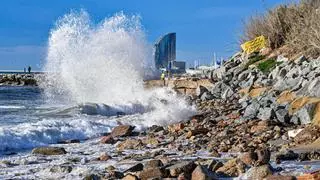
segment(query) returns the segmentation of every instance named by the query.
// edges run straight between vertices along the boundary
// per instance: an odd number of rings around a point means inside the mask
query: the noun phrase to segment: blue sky
[[[177,32],[177,59],[187,61],[189,65],[195,60],[200,60],[201,63],[209,63],[212,58],[214,50],[218,56],[228,57],[233,54],[238,48],[237,41],[242,29],[243,21],[250,16],[263,11],[278,4],[286,2],[285,0],[247,0],[243,1],[235,0],[163,0],[161,1],[149,0],[56,0],[52,1],[42,0],[1,0],[0,9],[0,70],[23,69],[24,66],[30,65],[35,69],[41,69],[41,65],[46,55],[46,46],[49,32],[57,19],[72,10],[76,10],[85,9],[97,23],[106,17],[110,17],[115,13],[121,11],[127,14],[139,14],[142,18],[142,23],[146,31],[148,42],[152,43],[162,35],[168,32]]]

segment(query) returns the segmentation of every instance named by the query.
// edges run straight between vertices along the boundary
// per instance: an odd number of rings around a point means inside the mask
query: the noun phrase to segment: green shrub
[[[276,62],[276,60],[272,58],[270,59],[269,59],[265,61],[258,64],[257,68],[264,73],[268,73],[269,72],[278,65],[282,63],[280,62]]]
[[[245,66],[245,68],[247,68],[251,65],[255,63],[264,59],[265,59],[266,56],[261,56],[263,55],[256,54],[256,55],[249,57],[248,61]]]

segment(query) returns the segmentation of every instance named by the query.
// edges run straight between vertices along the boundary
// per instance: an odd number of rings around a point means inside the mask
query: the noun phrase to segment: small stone
[[[162,161],[157,159],[152,160],[148,161],[145,165],[145,168],[149,168],[162,167],[163,165]]]
[[[268,176],[273,174],[272,171],[272,170],[269,164],[267,164],[265,165],[259,166],[250,168],[247,172],[246,175],[247,175],[247,179],[262,179]]]
[[[50,168],[50,172],[55,173],[70,173],[72,171],[72,167],[68,165],[54,165],[54,166]]]
[[[106,153],[102,153],[98,159],[101,161],[106,161],[110,159],[111,159],[113,158]]]
[[[167,169],[169,170],[171,176],[176,177],[180,175],[178,174],[185,173],[190,174],[194,169],[196,166],[193,161],[183,161],[185,162],[181,162],[168,167]]]
[[[252,151],[248,152],[246,152],[240,155],[240,157],[239,157],[242,162],[248,166],[250,166],[254,165],[255,162],[258,158],[256,153]]]
[[[139,149],[141,148],[143,144],[141,140],[139,139],[126,139],[126,140],[117,145],[118,150],[122,151],[126,149]]]
[[[240,173],[237,166],[237,159],[232,159],[228,161],[224,164],[224,165],[216,170],[216,173],[220,174],[224,176],[235,177],[239,176]]]
[[[65,154],[67,153],[64,148],[60,147],[37,147],[39,148],[34,148],[32,151],[33,154],[50,155],[58,155]]]
[[[212,172],[211,172],[206,168],[202,166],[198,165],[193,171],[192,173],[191,180],[208,180],[217,179],[217,176]]]
[[[135,128],[134,126],[126,125],[121,125],[116,127],[112,130],[111,135],[111,136],[116,137],[122,137],[129,136],[131,135],[134,128]]]
[[[142,180],[153,179],[157,178],[162,179],[162,178],[167,176],[167,174],[165,170],[160,168],[148,168],[150,169],[145,169],[139,174],[139,178]]]
[[[103,136],[100,141],[100,143],[107,144],[114,144],[116,142],[113,137],[112,135],[107,135],[109,136]]]
[[[124,180],[138,180],[138,177],[134,175],[130,174],[127,174],[126,176],[121,179]]]
[[[257,161],[255,162],[255,166],[257,166],[264,165],[269,163],[271,154],[269,150],[267,149],[260,149],[262,150],[257,150],[255,151],[257,155]]]
[[[89,174],[85,176],[84,179],[85,180],[100,180],[101,178],[101,177],[95,174]]]

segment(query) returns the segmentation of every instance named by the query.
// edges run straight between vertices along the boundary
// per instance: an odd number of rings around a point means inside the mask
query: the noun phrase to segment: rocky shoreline
[[[290,60],[279,55],[265,54],[261,52],[250,56],[239,53],[234,56],[219,68],[207,74],[207,79],[192,77],[182,79],[162,81],[158,80],[146,82],[146,88],[171,88],[184,97],[192,104],[197,107],[198,113],[189,119],[178,123],[165,126],[153,126],[143,131],[135,131],[133,126],[120,124],[109,133],[105,133],[102,137],[81,142],[77,140],[68,140],[60,142],[61,144],[33,149],[32,153],[27,153],[20,157],[5,157],[0,164],[0,177],[10,178],[67,179],[124,179],[128,180],[143,179],[189,179],[196,180],[233,178],[248,179],[316,179],[320,177],[320,60],[307,58],[303,56]],[[17,168],[24,166],[24,170]]]

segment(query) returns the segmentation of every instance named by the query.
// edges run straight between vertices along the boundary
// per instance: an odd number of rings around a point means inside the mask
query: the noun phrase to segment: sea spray
[[[54,144],[61,140],[68,139],[78,139],[82,140],[101,136],[101,134],[109,131],[119,123],[135,125],[137,130],[156,124],[165,125],[186,119],[196,111],[190,106],[172,90],[163,88],[159,89],[147,90],[143,89],[143,80],[152,72],[150,47],[146,42],[144,33],[138,16],[129,16],[119,13],[107,19],[96,25],[92,23],[88,14],[84,11],[68,13],[58,21],[55,28],[51,32],[48,44],[48,53],[44,68],[46,75],[45,81],[41,81],[40,87],[44,90],[45,102],[40,97],[41,91],[31,92],[27,91],[21,94],[21,90],[17,89],[7,96],[8,100],[2,106],[2,111],[8,112],[0,119],[6,124],[0,124],[0,157],[2,152],[7,152],[51,144]],[[16,104],[11,104],[11,97],[20,97],[26,99]],[[8,105],[20,105],[26,108],[14,109]]]
[[[193,113],[194,109],[188,105],[182,98],[178,98],[176,94],[169,90],[145,90],[143,86],[143,81],[148,73],[153,71],[151,49],[146,40],[139,16],[128,16],[123,13],[118,13],[111,17],[104,19],[101,23],[95,24],[91,21],[87,12],[83,10],[79,12],[72,12],[64,16],[56,23],[56,27],[51,32],[48,44],[48,53],[44,69],[48,74],[45,82],[40,85],[45,88],[45,93],[50,102],[61,101],[71,104],[96,103],[105,104],[109,107],[115,107],[129,114],[142,113],[140,124],[147,126],[154,124],[164,124],[185,119]],[[135,111],[138,104],[139,110]]]

